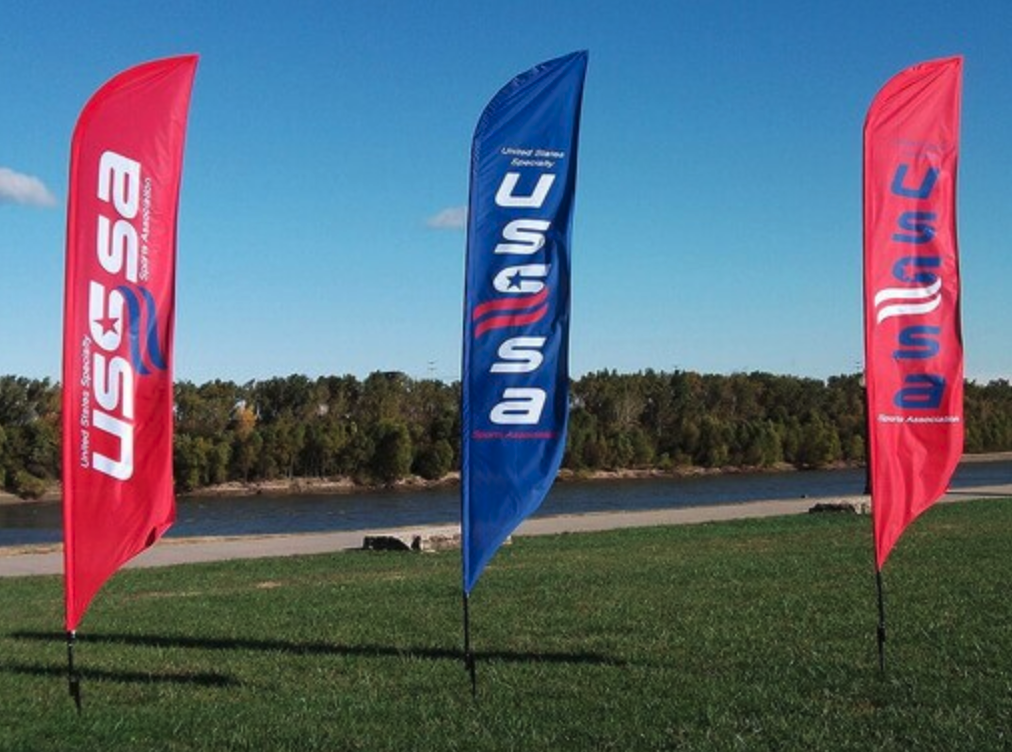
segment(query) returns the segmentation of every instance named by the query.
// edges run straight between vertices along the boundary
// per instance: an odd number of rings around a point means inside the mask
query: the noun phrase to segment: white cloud
[[[467,212],[466,206],[459,206],[457,207],[450,207],[442,210],[427,220],[427,225],[432,228],[457,230],[466,228]]]
[[[56,198],[38,178],[18,173],[6,167],[0,167],[0,204],[13,203],[44,207],[51,207],[57,204]]]

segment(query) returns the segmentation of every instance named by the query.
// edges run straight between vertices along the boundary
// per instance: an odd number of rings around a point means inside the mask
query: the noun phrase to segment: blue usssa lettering
[[[920,288],[913,288],[904,296],[913,301],[903,305],[891,306],[897,316],[924,315],[941,305],[942,280],[936,272],[941,266],[941,258],[936,255],[903,256],[893,266],[893,277],[901,282],[925,285]],[[935,409],[941,404],[946,388],[945,377],[930,373],[907,374],[904,380],[904,386],[894,395],[893,402],[898,407],[906,409]],[[898,347],[892,355],[897,360],[930,360],[941,352],[941,327],[924,325],[903,326],[898,335]],[[909,246],[928,246],[936,236],[937,212],[903,211],[897,219],[898,230],[892,236],[892,241]],[[935,189],[940,169],[932,167],[925,172],[919,185],[911,186],[907,183],[909,165],[899,164],[891,184],[891,192],[895,195],[916,200],[927,200]]]

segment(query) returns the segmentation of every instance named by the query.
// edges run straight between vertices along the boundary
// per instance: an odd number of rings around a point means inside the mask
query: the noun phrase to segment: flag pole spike
[[[472,694],[472,698],[476,699],[477,694],[476,675],[476,665],[475,656],[471,648],[470,631],[469,595],[466,591],[463,595],[464,640],[464,664],[470,675]]]
[[[82,704],[80,686],[80,677],[75,668],[74,661],[74,651],[76,640],[76,630],[68,630],[67,635],[68,679],[68,687],[70,696],[73,698],[77,711],[80,714],[82,710]]]
[[[883,584],[881,572],[881,569],[876,569],[876,576],[879,620],[877,627],[877,636],[879,667],[880,673],[884,675],[885,671],[885,653],[886,631],[886,623]]]

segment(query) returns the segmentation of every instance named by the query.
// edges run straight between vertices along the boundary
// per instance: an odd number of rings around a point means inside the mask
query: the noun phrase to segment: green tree
[[[370,462],[370,469],[372,476],[386,484],[391,484],[407,476],[410,471],[413,455],[412,445],[409,430],[403,423],[391,421],[382,421],[374,426],[374,452]]]
[[[699,448],[697,455],[697,463],[704,467],[715,468],[726,466],[730,459],[730,449],[732,430],[729,425],[710,415],[706,415],[701,422]]]
[[[207,463],[203,445],[198,439],[184,433],[177,433],[174,437],[173,468],[176,488],[180,492],[190,492],[203,486]]]
[[[247,482],[251,480],[254,472],[259,463],[263,447],[263,439],[258,430],[254,429],[246,434],[236,432],[233,437],[231,460],[230,478]]]
[[[454,451],[448,440],[440,439],[433,443],[420,447],[417,452],[412,467],[412,472],[427,480],[438,480],[447,475],[453,467]]]
[[[819,468],[838,460],[842,454],[838,435],[834,427],[829,424],[818,414],[812,414],[802,428],[798,457],[796,461],[799,466],[813,468]]]
[[[567,448],[564,457],[563,465],[571,470],[596,469],[596,466],[592,465],[588,450],[591,443],[595,440],[597,432],[596,417],[582,407],[572,407],[570,413],[567,437]]]

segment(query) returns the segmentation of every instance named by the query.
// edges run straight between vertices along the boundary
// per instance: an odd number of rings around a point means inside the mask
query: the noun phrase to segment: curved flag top
[[[93,596],[118,567],[155,542],[176,518],[172,476],[173,395],[172,364],[177,210],[186,122],[197,56],[189,55],[147,63],[121,73],[100,89],[84,107],[72,139],[69,182],[63,366],[63,478],[66,629],[75,630]]]
[[[477,125],[472,147],[464,316],[462,419],[462,518],[464,591],[469,593],[493,554],[519,523],[541,504],[557,473],[564,452],[568,414],[568,327],[570,303],[570,236],[576,176],[578,135],[587,52],[577,52],[537,66],[512,80],[488,104]]]
[[[869,447],[876,562],[879,572],[905,527],[944,494],[963,451],[963,355],[959,308],[959,272],[955,220],[962,58],[956,57],[916,65],[895,76],[879,91],[868,113],[864,130],[864,258],[865,344]]]

